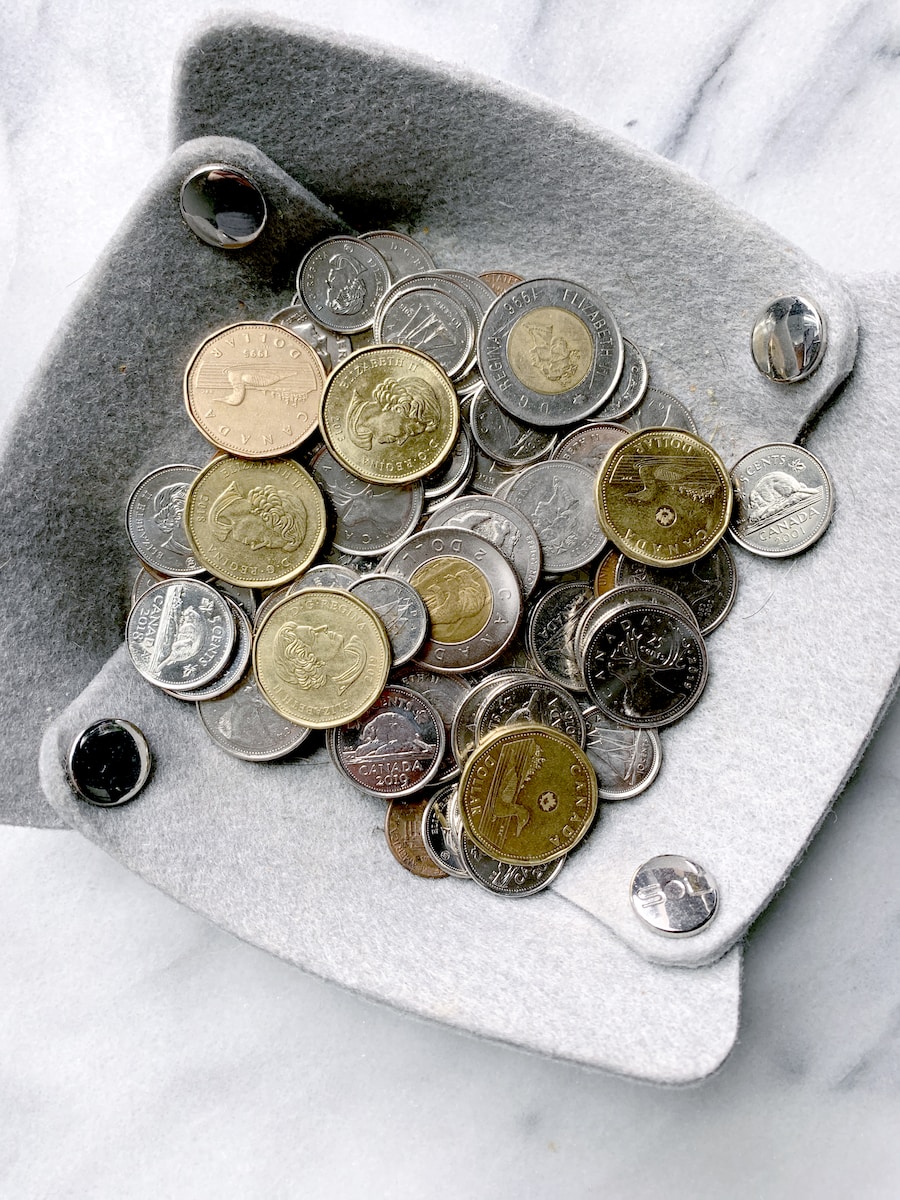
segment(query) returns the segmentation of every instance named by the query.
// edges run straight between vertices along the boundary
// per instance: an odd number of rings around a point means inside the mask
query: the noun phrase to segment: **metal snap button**
[[[267,215],[266,203],[262,192],[252,179],[237,168],[222,164],[212,164],[199,167],[186,178],[181,188],[180,199],[181,212],[187,225],[204,242],[215,247],[232,250],[242,248],[253,242],[259,235],[264,227]]]

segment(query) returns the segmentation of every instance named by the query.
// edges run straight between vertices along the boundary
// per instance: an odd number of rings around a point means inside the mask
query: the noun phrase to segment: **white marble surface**
[[[899,893],[893,859],[900,823],[895,801],[900,767],[900,710],[896,706],[804,862],[747,942],[741,1042],[716,1078],[684,1091],[664,1091],[533,1058],[400,1017],[305,976],[232,939],[153,891],[71,833],[0,829],[0,908],[6,924],[0,954],[0,1192],[12,1196],[525,1196],[656,1195],[661,1188],[730,1196],[895,1196],[900,1147],[896,1136],[900,1074]],[[532,3],[315,2],[245,5],[383,39],[534,89],[681,163],[837,271],[900,270],[897,203],[900,163],[900,9],[885,3],[762,4]],[[193,24],[211,10],[200,3],[3,2],[0,162],[0,320],[6,346],[2,411],[8,412],[84,275],[167,150],[167,101],[173,55]]]

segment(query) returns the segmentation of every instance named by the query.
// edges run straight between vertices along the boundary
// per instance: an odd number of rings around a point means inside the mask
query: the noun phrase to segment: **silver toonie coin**
[[[631,415],[621,420],[631,431],[647,428],[664,427],[682,429],[697,434],[697,426],[688,408],[674,396],[653,387],[648,387],[641,403]]]
[[[634,911],[641,920],[656,932],[668,936],[689,936],[697,933],[707,926],[714,916],[718,906],[718,893],[715,881],[709,873],[695,863],[679,855],[660,855],[643,864],[634,874],[631,885],[631,897]]]
[[[427,785],[437,774],[444,750],[445,740],[443,723],[437,710],[422,695],[402,686],[389,684],[372,707],[357,720],[328,731],[326,740],[330,756],[338,770],[353,784],[367,793],[389,799],[411,795]]]
[[[157,686],[175,691],[183,691],[202,686],[217,677],[226,667],[233,652],[236,634],[236,623],[230,603],[211,586],[194,579],[168,579],[161,582],[143,594],[132,609],[126,623],[126,644],[135,667],[144,678]]]
[[[604,419],[611,422],[619,421],[631,413],[640,403],[647,389],[649,378],[647,363],[641,351],[628,339],[623,338],[624,363],[621,376],[614,392],[603,408]]]
[[[126,529],[132,545],[139,558],[153,570],[167,576],[191,577],[203,574],[205,569],[196,558],[188,540],[183,520],[185,497],[199,470],[195,465],[172,464],[158,468],[143,479],[132,492],[126,508]]]
[[[448,783],[458,777],[461,769],[453,753],[452,730],[456,716],[473,687],[461,676],[441,675],[413,664],[402,668],[396,673],[395,681],[419,693],[431,702],[438,711],[444,724],[445,734],[445,750],[438,772],[432,782],[436,784]]]
[[[188,701],[201,701],[221,696],[236,686],[246,671],[250,662],[252,647],[253,626],[250,619],[237,603],[226,597],[235,619],[236,629],[235,647],[230,660],[220,675],[204,686],[180,692],[167,688],[163,690],[174,697]]]
[[[585,690],[577,649],[576,635],[581,617],[594,598],[593,589],[589,583],[570,582],[558,584],[542,595],[534,604],[529,614],[526,635],[528,652],[538,668],[547,678],[568,689],[581,692]]]
[[[421,481],[403,485],[369,483],[352,474],[323,447],[312,457],[310,471],[323,493],[326,503],[334,515],[333,545],[337,550],[354,555],[379,556],[411,533],[420,519],[424,505],[424,490]]]
[[[564,856],[547,863],[523,866],[512,865],[498,861],[485,853],[462,831],[461,838],[461,856],[468,873],[475,882],[487,890],[496,894],[517,897],[532,895],[545,889],[557,878],[566,860]]]
[[[522,611],[522,592],[515,570],[493,544],[466,530],[435,529],[416,533],[381,562],[380,570],[408,580],[422,596],[429,614],[430,638],[417,656],[417,661],[439,672],[471,671],[496,659],[515,637]]]
[[[435,265],[431,254],[417,241],[408,235],[388,230],[378,230],[361,234],[360,238],[372,246],[381,254],[388,266],[393,283],[419,272],[434,270]]]
[[[480,742],[490,733],[501,726],[536,723],[562,732],[583,747],[586,736],[585,722],[577,702],[564,687],[532,675],[526,675],[505,681],[484,700],[476,719],[476,740]]]
[[[508,290],[492,304],[481,325],[477,343],[478,365],[488,389],[501,406],[512,415],[531,424],[546,427],[569,426],[593,414],[611,397],[623,369],[623,342],[614,318],[602,299],[579,285],[561,279],[529,280]]]
[[[285,327],[302,339],[316,352],[327,372],[331,371],[347,358],[354,348],[349,337],[333,332],[317,322],[305,306],[297,303],[277,311],[270,319],[270,323]]]
[[[525,467],[549,455],[556,442],[557,433],[539,429],[528,425],[507,413],[484,388],[472,399],[469,418],[474,439],[486,454],[502,465],[510,467]]]
[[[596,478],[593,472],[577,463],[552,460],[528,467],[504,489],[504,498],[526,516],[533,526],[540,540],[545,572],[561,573],[584,567],[600,554],[606,545],[606,537],[599,525],[595,505]]]
[[[731,472],[735,501],[730,532],[738,544],[755,554],[767,557],[786,557],[801,552],[820,538],[830,522],[834,509],[834,493],[829,475],[822,462],[804,448],[791,444],[773,444],[758,448],[740,459]]]
[[[686,566],[671,568],[663,568],[637,563],[623,555],[619,558],[616,568],[616,585],[639,584],[654,584],[668,589],[682,598],[689,606],[697,620],[701,632],[705,635],[720,625],[732,608],[737,588],[737,573],[733,555],[724,542],[720,541],[711,553]]]
[[[202,724],[213,741],[231,755],[249,761],[271,761],[283,757],[297,749],[308,737],[310,729],[288,720],[272,709],[257,687],[252,667],[233,690],[220,698],[199,702],[197,708]]]
[[[385,261],[374,247],[359,239],[348,237],[330,237],[316,244],[305,256],[298,269],[297,286],[305,305],[315,320],[331,331],[347,334],[358,333],[371,327],[378,303],[390,285],[390,273]]]
[[[451,826],[448,814],[448,803],[456,789],[451,786],[442,789],[434,794],[428,802],[422,816],[422,836],[426,851],[435,863],[450,875],[462,878],[468,878],[468,872],[463,864],[458,839]]]
[[[604,716],[595,706],[584,711],[587,730],[586,752],[594,767],[598,778],[598,793],[601,799],[611,801],[630,799],[644,792],[657,777],[662,763],[661,739],[654,728],[635,729],[622,726]]]
[[[415,588],[405,580],[375,572],[361,578],[350,585],[347,590],[359,597],[375,611],[384,624],[391,646],[393,666],[398,666],[411,660],[424,643],[428,632],[428,616],[423,599]]]
[[[591,422],[576,429],[562,438],[550,456],[555,459],[574,462],[586,467],[596,474],[599,470],[609,450],[630,432],[625,426],[615,422]]]
[[[458,301],[433,287],[411,287],[397,292],[379,308],[375,321],[374,335],[377,342],[401,345],[422,351],[435,360],[450,377],[455,377],[469,364],[474,346],[475,326],[468,310]]]
[[[467,529],[495,545],[516,570],[525,597],[532,593],[540,577],[542,562],[541,546],[537,533],[526,517],[512,505],[495,497],[465,495],[450,499],[435,508],[426,522],[424,528]]]

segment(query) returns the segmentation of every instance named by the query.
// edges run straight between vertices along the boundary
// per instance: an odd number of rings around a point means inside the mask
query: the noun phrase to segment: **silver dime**
[[[447,783],[459,776],[460,767],[453,754],[452,735],[453,724],[457,714],[472,688],[466,680],[459,676],[441,675],[416,665],[409,665],[399,669],[394,680],[426,697],[440,713],[444,725],[446,738],[444,755],[433,783]]]
[[[551,454],[551,458],[578,463],[597,474],[610,449],[631,432],[625,426],[614,422],[591,422],[576,429],[561,439]]]
[[[330,237],[316,244],[305,256],[298,269],[297,286],[306,307],[314,318],[329,330],[347,334],[359,333],[371,327],[378,303],[390,285],[390,272],[384,259],[371,245],[357,238],[345,237]]]
[[[631,431],[647,428],[661,427],[682,429],[697,434],[697,426],[688,408],[677,398],[654,387],[648,387],[639,407],[629,416],[621,420]]]
[[[472,490],[483,495],[495,495],[498,489],[520,474],[520,468],[505,468],[501,466],[483,452],[480,448],[476,447],[474,453],[474,468],[470,483]]]
[[[436,471],[422,479],[426,504],[430,504],[466,487],[474,470],[474,445],[467,424],[461,420],[457,439],[449,456]]]
[[[334,516],[333,546],[344,553],[377,557],[412,532],[420,519],[424,505],[424,489],[421,481],[400,485],[370,483],[357,477],[340,464],[326,448],[322,447],[312,457],[309,468]]]
[[[596,480],[592,472],[576,463],[552,460],[528,467],[504,489],[504,499],[524,513],[536,530],[542,547],[544,570],[551,573],[561,573],[585,566],[600,554],[606,545],[606,538],[599,525],[595,505]]]
[[[643,398],[648,386],[649,376],[647,364],[641,351],[630,341],[623,337],[624,364],[621,376],[614,392],[603,408],[604,419],[612,422],[621,420],[635,409]]]
[[[126,529],[132,545],[139,558],[152,569],[166,576],[190,577],[202,575],[205,569],[196,558],[188,540],[183,521],[185,496],[200,469],[194,465],[174,464],[160,467],[141,480],[132,493],[126,508]]]
[[[565,863],[566,855],[547,863],[524,866],[517,866],[501,862],[485,854],[463,831],[460,842],[461,856],[468,873],[475,882],[487,890],[496,894],[517,897],[532,895],[545,889],[557,878]]]
[[[166,688],[162,689],[174,697],[188,701],[203,701],[223,695],[237,685],[245,673],[250,662],[252,646],[253,627],[250,619],[237,603],[226,597],[235,619],[236,629],[235,647],[230,660],[221,674],[204,686],[180,692]]]
[[[476,442],[487,455],[503,466],[523,468],[548,456],[556,444],[557,433],[534,428],[507,413],[484,388],[472,399],[469,416],[473,436]]]
[[[361,578],[358,572],[349,566],[333,563],[321,563],[310,568],[302,575],[287,586],[286,594],[293,595],[300,591],[312,588],[340,588],[347,589]]]
[[[227,666],[234,648],[236,633],[235,619],[230,603],[210,585],[193,579],[169,579],[160,582],[142,595],[129,614],[126,625],[126,644],[135,667],[144,678],[157,686],[175,691],[184,691],[202,686],[217,677]]]
[[[411,286],[392,295],[392,299],[380,306],[375,320],[374,335],[377,342],[407,346],[427,354],[437,362],[452,379],[470,364],[474,346],[475,326],[469,311],[457,300],[432,287]]]
[[[461,768],[477,744],[475,729],[478,713],[485,700],[508,680],[525,674],[525,670],[499,670],[473,685],[468,694],[463,700],[453,720],[451,731],[451,749],[458,764]]]
[[[615,319],[601,298],[580,285],[559,279],[546,278],[527,281],[508,290],[494,302],[481,324],[477,344],[477,361],[488,389],[502,407],[523,421],[543,427],[569,426],[595,413],[611,396],[622,372],[623,344]]]
[[[657,584],[674,592],[688,604],[694,614],[701,632],[705,635],[720,625],[732,608],[737,588],[737,575],[733,554],[721,540],[711,553],[686,566],[671,568],[654,567],[634,562],[623,555],[618,560],[615,577],[617,586],[639,583]]]
[[[662,751],[660,737],[655,728],[634,729],[622,726],[606,717],[594,706],[583,712],[587,728],[587,740],[585,748],[598,776],[598,793],[601,800],[612,801],[630,799],[644,792],[657,777],[662,763]]]
[[[353,784],[367,793],[389,799],[401,798],[419,791],[431,781],[438,771],[444,750],[445,740],[443,723],[435,707],[422,695],[400,685],[389,684],[372,707],[358,719],[328,731],[326,741],[329,753],[337,769]]]
[[[376,316],[376,324],[380,315],[389,308],[397,297],[407,293],[412,289],[427,289],[451,300],[464,312],[471,323],[473,330],[477,331],[483,311],[467,289],[438,271],[428,271],[412,275],[391,286],[380,300]],[[467,360],[457,372],[457,383],[462,386],[475,365],[474,336],[473,343]]]
[[[432,256],[420,243],[408,235],[388,230],[379,230],[361,234],[360,238],[371,245],[381,254],[388,266],[392,284],[419,272],[434,270],[435,265]]]
[[[741,458],[731,472],[735,501],[730,532],[738,544],[755,554],[767,557],[787,557],[805,550],[822,536],[834,512],[834,493],[828,473],[822,462],[804,448],[791,444],[771,444],[759,448]]]
[[[549,679],[571,690],[584,692],[585,688],[577,651],[576,634],[580,618],[594,598],[593,589],[589,583],[570,582],[558,584],[539,598],[530,611],[526,633],[526,641],[529,653],[540,671]]]
[[[772,301],[757,315],[751,335],[751,350],[754,361],[760,372],[773,381],[781,383],[797,383],[809,377],[821,363],[826,347],[826,330],[824,318],[816,305],[809,300],[796,296],[785,296]]]
[[[679,855],[660,855],[643,864],[634,874],[631,885],[631,899],[634,910],[640,919],[658,933],[668,936],[686,936],[698,933],[707,926],[714,916],[718,905],[718,894],[715,881],[709,873],[695,863]]]
[[[586,736],[585,722],[578,704],[566,689],[548,680],[528,675],[506,681],[486,698],[477,713],[475,730],[476,740],[481,741],[490,733],[501,726],[536,723],[559,730],[583,747]]]
[[[350,337],[333,332],[317,322],[305,306],[295,303],[278,311],[269,319],[270,323],[285,327],[302,339],[316,352],[327,372],[332,371],[352,353],[353,347]]]
[[[540,577],[542,563],[541,546],[537,533],[526,517],[512,505],[495,497],[461,496],[445,501],[434,509],[424,525],[424,529],[445,528],[462,528],[467,529],[495,545],[516,570],[525,596],[532,593]]]
[[[422,819],[422,836],[426,851],[436,865],[452,876],[460,878],[469,878],[468,872],[462,862],[458,838],[455,836],[448,817],[448,802],[456,789],[452,786],[443,788],[432,796],[424,811]]]
[[[249,761],[270,761],[281,758],[297,749],[308,737],[310,729],[287,720],[273,709],[259,691],[252,667],[234,689],[221,698],[199,702],[197,708],[202,724],[213,741],[231,755]]]
[[[361,578],[349,585],[348,590],[371,607],[383,622],[391,645],[393,667],[398,666],[412,659],[422,646],[428,633],[428,616],[423,599],[413,586],[404,580],[375,572]]]

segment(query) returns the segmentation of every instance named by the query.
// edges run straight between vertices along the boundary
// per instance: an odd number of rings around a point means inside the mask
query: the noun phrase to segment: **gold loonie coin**
[[[398,346],[372,346],[351,354],[329,377],[323,397],[320,419],[321,431],[332,454],[352,473],[370,482],[396,485],[422,478],[437,468],[452,451],[459,429],[459,402],[448,376],[432,359],[416,350]]]
[[[296,577],[307,567],[323,544],[326,530],[326,511],[323,497],[311,476],[293,460],[275,459],[256,462],[227,456],[217,456],[198,473],[185,498],[184,525],[198,561],[213,575],[232,584],[250,587],[277,587]]]
[[[499,860],[516,865],[531,865],[549,862],[564,855],[583,839],[595,818],[598,796],[597,775],[590,761],[574,740],[557,730],[534,723],[501,728],[484,739],[465,762],[459,785],[459,804],[464,827],[470,839],[486,853]]]
[[[318,354],[302,339],[283,326],[262,322],[243,322],[218,331],[205,340],[194,355],[185,373],[184,392],[188,415],[206,439],[216,447],[243,458],[260,459],[289,454],[315,431],[326,375]]]
[[[447,877],[447,873],[436,864],[427,852],[422,832],[423,816],[429,802],[428,798],[412,802],[392,800],[385,816],[385,834],[388,846],[393,856],[404,868],[420,878],[435,879]]]
[[[252,663],[259,687],[269,704],[290,721],[318,729],[333,728],[358,718],[372,706],[385,687],[391,662],[391,648],[383,623],[366,603],[339,588],[313,588],[288,596],[270,609],[255,632]]]
[[[693,562],[710,552],[728,528],[733,498],[729,474],[716,452],[701,438],[685,430],[657,427],[635,432],[610,448],[598,474],[596,500],[600,525],[616,547],[636,562],[664,567],[673,567]]]

